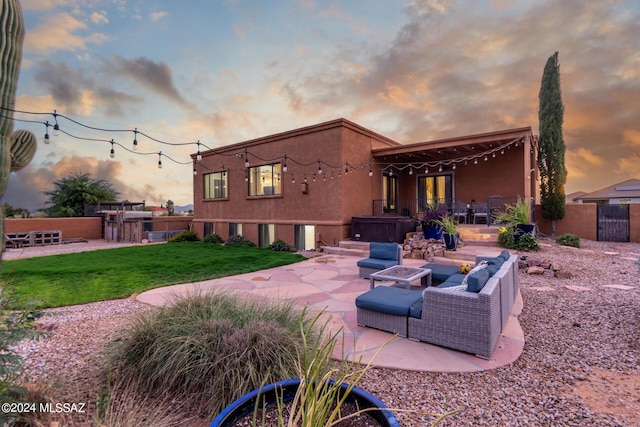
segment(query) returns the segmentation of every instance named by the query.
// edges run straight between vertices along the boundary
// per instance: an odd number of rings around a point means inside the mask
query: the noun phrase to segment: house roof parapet
[[[343,127],[364,135],[370,137],[390,146],[397,146],[401,144],[387,137],[370,130],[344,118],[340,118],[334,120],[269,135],[215,148],[201,152],[202,156],[214,155],[218,153],[227,153],[231,151],[236,151],[240,152],[247,148],[270,143],[288,138],[324,131],[330,129]],[[195,153],[190,156],[195,159]]]
[[[589,193],[584,194],[578,197],[575,197],[574,200],[593,200],[616,199],[635,199],[640,198],[640,179],[631,179],[611,185]]]

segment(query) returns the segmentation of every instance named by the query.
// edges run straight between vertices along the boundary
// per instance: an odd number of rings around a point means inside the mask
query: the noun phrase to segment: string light
[[[134,132],[133,149],[135,151],[139,150],[138,149],[137,132],[138,134],[137,128],[135,128],[133,132]]]
[[[53,134],[55,137],[59,136],[59,129],[60,131],[59,125],[57,121],[57,117],[58,115],[56,111],[57,110],[54,110],[53,115],[55,122],[55,123],[53,127]]]
[[[49,144],[50,143],[50,139],[48,131],[48,129],[50,125],[48,121],[46,121],[45,124],[45,129],[44,142],[45,144]]]
[[[159,155],[158,162],[158,168],[161,169],[162,169],[162,162],[161,158],[162,156],[162,152],[160,152],[162,151],[158,152],[158,157]]]
[[[111,143],[110,158],[114,158],[115,156],[114,145],[114,141],[112,138]]]
[[[284,161],[282,170],[286,173],[288,169],[287,166],[287,156],[285,153],[284,157]]]
[[[201,161],[202,160],[202,156],[200,150],[200,142],[198,139],[197,146],[197,152],[196,159],[197,161]]]
[[[321,164],[319,159],[318,162],[318,169],[317,173],[318,175],[322,175],[323,171],[321,167]]]

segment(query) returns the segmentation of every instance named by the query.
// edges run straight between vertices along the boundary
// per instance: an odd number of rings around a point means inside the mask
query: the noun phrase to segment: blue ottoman
[[[355,302],[357,309],[357,325],[375,328],[397,334],[406,338],[408,330],[408,318],[412,305],[422,300],[422,291],[383,286],[379,286],[361,295],[356,298]]]

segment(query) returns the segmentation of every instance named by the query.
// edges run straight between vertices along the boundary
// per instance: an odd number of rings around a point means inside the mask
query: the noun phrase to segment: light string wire
[[[489,155],[495,158],[495,153],[499,151],[504,155],[504,149],[510,149],[512,145],[518,146],[519,142],[523,141],[523,137],[518,137],[509,142],[476,154],[451,159],[420,162],[381,162],[373,160],[356,165],[347,161],[339,165],[335,165],[321,159],[304,162],[298,160],[285,154],[274,158],[264,158],[246,149],[233,153],[225,153],[211,148],[199,140],[190,142],[168,142],[151,136],[144,132],[137,129],[113,129],[91,126],[60,113],[55,110],[51,113],[47,112],[36,112],[0,107],[0,109],[14,113],[32,115],[49,115],[53,117],[54,124],[34,120],[20,119],[0,114],[0,117],[20,122],[40,124],[45,126],[47,136],[49,127],[74,139],[97,142],[106,142],[111,144],[111,156],[114,156],[114,146],[117,146],[132,154],[145,155],[159,155],[158,167],[161,167],[161,161],[163,157],[177,164],[182,165],[192,164],[194,175],[197,174],[196,165],[209,171],[227,172],[232,171],[243,171],[248,179],[247,169],[250,164],[250,156],[262,162],[283,162],[283,168],[282,175],[290,174],[294,183],[295,177],[293,172],[287,172],[287,162],[306,168],[317,164],[317,172],[308,174],[315,181],[320,174],[325,181],[328,174],[324,174],[323,166],[329,170],[333,179],[337,170],[337,176],[341,177],[343,167],[346,175],[350,172],[368,169],[371,177],[374,169],[392,174],[394,170],[399,172],[408,168],[411,176],[414,169],[418,171],[423,169],[427,175],[430,169],[439,168],[440,173],[443,167],[452,166],[453,170],[459,162],[466,165],[470,160],[477,164],[480,157],[487,161]],[[98,132],[115,133],[130,132],[134,134],[134,148],[137,148],[137,135],[143,136],[150,140],[163,145],[172,146],[180,146],[197,145],[197,154],[192,160],[183,162],[177,160],[161,151],[155,152],[142,152],[133,150],[114,140],[82,137],[70,133],[59,127],[58,118],[62,118],[81,127]],[[245,168],[228,168],[223,164],[217,168],[210,168],[200,162],[201,155],[200,146],[208,150],[207,156],[216,155],[230,157],[244,158]],[[307,172],[302,172],[305,182],[307,181]],[[223,146],[220,150],[226,150]]]

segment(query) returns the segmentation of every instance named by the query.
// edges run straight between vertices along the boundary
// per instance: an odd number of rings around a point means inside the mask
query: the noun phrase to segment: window
[[[243,235],[243,228],[241,223],[229,223],[229,237],[238,235],[241,236]]]
[[[311,225],[300,225],[296,224],[294,227],[294,237],[295,241],[294,243],[295,247],[299,250],[315,250],[315,226]]]
[[[204,236],[210,235],[215,233],[215,222],[205,222],[204,225],[204,231],[203,229]]]
[[[224,171],[222,172],[210,173],[204,175],[204,198],[206,199],[227,198],[227,175]]]
[[[384,173],[383,177],[383,188],[384,212],[397,212],[398,195],[398,177]]]
[[[258,230],[259,234],[258,239],[258,247],[267,247],[272,244],[275,240],[275,224],[258,224]]]
[[[281,180],[281,164],[279,163],[253,167],[249,168],[248,175],[248,196],[263,196],[278,195],[282,193]]]
[[[423,176],[418,178],[418,192],[419,208],[424,211],[426,208],[427,204],[434,200],[438,203],[450,206],[453,196],[452,175],[445,175]]]

